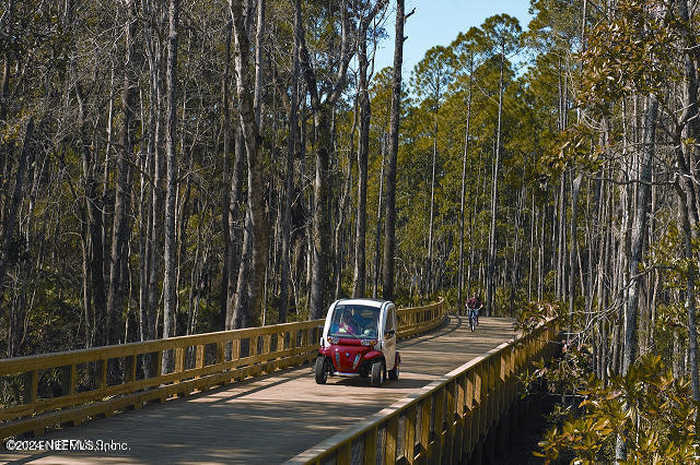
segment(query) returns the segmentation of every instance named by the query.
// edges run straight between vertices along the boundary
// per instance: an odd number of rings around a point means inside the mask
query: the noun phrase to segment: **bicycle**
[[[477,310],[475,309],[470,309],[469,312],[469,324],[471,332],[475,332],[476,326],[478,326],[478,321]]]

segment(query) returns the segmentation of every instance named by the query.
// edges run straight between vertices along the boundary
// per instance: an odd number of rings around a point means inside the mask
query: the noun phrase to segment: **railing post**
[[[435,403],[434,414],[434,428],[436,447],[437,450],[434,456],[435,463],[441,464],[444,451],[446,435],[445,424],[445,395],[446,387],[440,388],[442,389],[437,390],[433,397]]]
[[[385,435],[385,458],[384,465],[396,465],[397,440],[399,415],[396,415],[390,419],[386,426]]]
[[[64,395],[71,395],[75,394],[76,390],[77,369],[76,365],[69,365],[63,368],[64,379],[63,386],[63,391]]]
[[[219,364],[223,363],[225,361],[225,357],[224,342],[220,341],[216,343],[216,363]]]
[[[27,372],[23,375],[24,379],[24,384],[23,403],[28,404],[33,402],[37,400],[38,392],[38,384],[39,378],[37,370],[34,370]]]
[[[348,441],[340,447],[337,453],[337,462],[336,460],[337,465],[351,465],[352,457],[352,442]]]
[[[430,442],[432,407],[431,409],[432,397],[426,399],[422,402],[421,409],[421,420],[420,443],[422,451],[426,458],[425,463],[429,463],[429,459],[431,454]]]
[[[180,373],[184,371],[184,364],[185,356],[184,358],[185,348],[183,347],[177,347],[175,350],[175,365],[174,369],[176,373],[177,372]]]
[[[376,465],[377,459],[377,448],[378,430],[376,426],[367,431],[364,435],[364,456],[363,465]]]
[[[97,364],[97,377],[96,379],[97,389],[102,389],[106,387],[107,383],[107,370],[108,360],[104,359],[102,360],[98,360],[96,366]]]
[[[137,355],[131,355],[126,357],[125,362],[126,367],[125,368],[125,383],[133,382],[136,380],[137,360]],[[73,371],[75,375],[76,367],[74,367]]]
[[[415,461],[415,440],[416,424],[417,410],[416,406],[411,406],[406,414],[405,418],[404,450],[404,455],[407,465],[413,465]]]
[[[203,368],[204,364],[204,345],[200,344],[196,346],[195,363],[195,369],[199,369]]]
[[[445,457],[444,463],[451,464],[455,463],[454,451],[455,433],[455,420],[456,416],[455,399],[455,390],[458,383],[455,381],[446,386],[446,408],[447,408],[445,417],[446,423],[446,434],[445,443],[446,453],[442,455]]]
[[[152,369],[151,371],[152,377],[157,377],[161,376],[162,372],[162,368],[163,352],[159,350],[159,351],[152,353],[151,356]]]

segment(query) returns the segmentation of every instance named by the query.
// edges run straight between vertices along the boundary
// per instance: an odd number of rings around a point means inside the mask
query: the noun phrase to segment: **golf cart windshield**
[[[377,338],[377,329],[380,312],[380,308],[358,305],[348,305],[338,304],[334,311],[329,331],[330,336],[350,338]]]

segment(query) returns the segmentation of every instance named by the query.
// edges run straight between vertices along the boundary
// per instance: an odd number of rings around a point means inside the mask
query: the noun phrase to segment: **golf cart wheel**
[[[315,362],[315,368],[314,366],[315,376],[315,380],[317,384],[325,384],[327,380],[328,376],[328,370],[327,370],[325,357],[318,357]]]
[[[384,370],[383,364],[380,362],[376,362],[372,364],[371,373],[371,384],[374,386],[381,386],[383,380]]]
[[[400,362],[398,357],[397,356],[395,364],[393,369],[388,372],[388,378],[391,380],[397,380],[399,379],[400,371]]]

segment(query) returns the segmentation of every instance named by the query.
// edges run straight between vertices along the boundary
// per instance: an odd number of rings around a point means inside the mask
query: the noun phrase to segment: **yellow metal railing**
[[[515,375],[536,359],[551,357],[554,347],[551,343],[558,334],[557,319],[551,319],[526,335],[502,344],[483,355],[472,360],[421,389],[417,393],[401,400],[354,427],[337,434],[289,460],[285,465],[318,465],[330,462],[339,465],[361,464],[365,465],[381,463],[386,465],[424,463],[464,463],[491,429],[508,410],[518,396],[518,381]]]
[[[79,424],[90,418],[111,415],[121,410],[137,408],[150,401],[163,401],[172,396],[182,396],[264,373],[304,363],[315,358],[324,320],[316,320],[226,331],[79,350],[13,358],[0,360],[0,375],[9,383],[19,387],[19,404],[0,407],[0,439],[28,432],[42,435],[44,428],[65,424]],[[404,338],[433,329],[443,323],[446,307],[442,301],[423,307],[398,309],[399,337]],[[170,350],[174,361],[172,371],[163,374],[163,353]],[[39,390],[40,382],[45,389]]]

